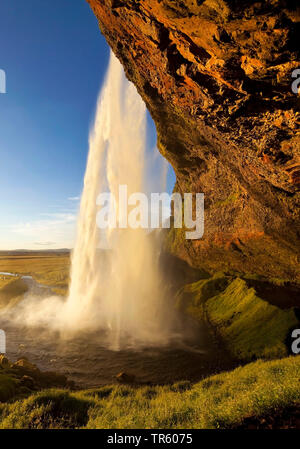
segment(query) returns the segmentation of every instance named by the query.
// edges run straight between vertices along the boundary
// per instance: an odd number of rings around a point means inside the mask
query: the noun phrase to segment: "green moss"
[[[240,196],[240,192],[238,191],[231,194],[226,198],[223,200],[218,201],[214,202],[213,206],[211,207],[219,207],[228,205],[238,200]]]
[[[10,376],[5,374],[2,374],[0,370],[0,402],[5,402],[13,398],[16,393],[17,381],[17,380]]]
[[[207,301],[206,308],[209,319],[212,324],[216,326],[221,335],[228,344],[230,349],[234,356],[242,360],[248,361],[254,358],[260,357],[271,358],[287,356],[288,352],[285,341],[290,329],[298,325],[298,320],[293,309],[283,310],[270,304],[257,296],[255,290],[248,287],[245,281],[237,278],[227,287],[225,291]]]
[[[196,307],[204,303],[210,298],[226,288],[229,282],[230,278],[226,277],[221,271],[220,273],[216,273],[213,277],[206,279],[202,279],[194,283],[187,285],[180,290],[178,297],[178,303],[184,301],[185,293],[189,295],[192,294],[193,298],[193,303]]]
[[[272,416],[276,413],[295,407],[300,407],[299,375],[300,367],[300,356],[267,362],[260,360],[229,372],[218,374],[193,385],[182,382],[172,386],[133,387],[127,386],[111,386],[111,394],[107,394],[107,387],[77,392],[50,390],[35,394],[25,400],[0,407],[0,428],[100,428],[119,429],[146,428],[150,429],[161,428],[228,428],[238,426],[250,417],[257,419],[261,417]],[[101,394],[102,389],[105,393]]]
[[[179,252],[185,245],[185,230],[182,228],[176,228],[172,227],[169,232],[168,231],[167,237],[165,242],[166,248],[171,254],[175,254]]]
[[[194,283],[184,286],[178,293],[176,299],[176,304],[179,309],[186,312],[195,318],[201,320],[205,319],[205,302],[210,298],[214,296],[224,290],[230,281],[230,278],[225,276],[222,272],[215,274],[212,278],[202,279]]]
[[[243,361],[250,361],[256,358],[273,358],[286,356],[288,352],[285,342],[291,328],[298,326],[298,320],[293,309],[283,310],[265,301],[258,296],[253,288],[249,288],[244,280],[237,278],[233,280],[219,273],[213,278],[196,282],[181,289],[177,298],[178,305],[189,314],[200,320],[207,319],[221,337],[234,357]]]

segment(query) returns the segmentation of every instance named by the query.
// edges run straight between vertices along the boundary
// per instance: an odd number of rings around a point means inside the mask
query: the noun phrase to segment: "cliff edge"
[[[299,248],[299,185],[300,181],[299,132],[299,95],[292,92],[292,71],[300,67],[299,48],[299,33],[300,11],[296,1],[286,0],[248,1],[234,0],[87,0],[99,21],[100,27],[109,44],[124,66],[127,76],[136,86],[156,123],[159,149],[173,166],[177,179],[175,190],[182,192],[205,192],[205,234],[201,240],[185,240],[181,231],[172,229],[168,236],[167,244],[170,251],[188,261],[191,265],[211,271],[221,270],[300,282],[297,252]]]

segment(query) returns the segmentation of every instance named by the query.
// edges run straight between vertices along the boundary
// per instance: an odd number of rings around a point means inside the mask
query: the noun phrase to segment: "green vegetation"
[[[222,273],[217,273],[215,276],[207,279],[202,279],[194,283],[185,285],[178,293],[176,298],[177,302],[177,307],[181,309],[183,312],[188,313],[201,321],[206,319],[205,309],[204,305],[207,300],[225,289],[229,282],[229,278]]]
[[[31,396],[23,401],[19,401],[9,405],[3,406],[0,410],[1,415],[0,428],[4,429],[15,428],[13,429],[32,428],[76,428],[81,427],[86,423],[88,408],[92,405],[92,401],[80,398],[80,394],[71,394],[70,392],[61,390],[46,390]]]
[[[0,275],[0,290],[9,284],[14,280],[16,279],[10,276],[4,275]]]
[[[33,392],[43,388],[56,387],[67,387],[74,386],[73,382],[68,381],[64,375],[53,372],[41,372],[37,366],[31,363],[24,357],[13,363],[8,358],[3,355],[0,355],[0,403],[14,400],[26,397]]]
[[[278,307],[287,301],[286,284],[277,279],[265,285],[259,277],[249,276],[247,280],[219,272],[212,277],[203,272],[202,279],[184,286],[177,294],[177,307],[199,320],[207,321],[235,358],[248,363],[255,359],[261,359],[234,370],[209,377],[193,385],[188,381],[166,386],[111,385],[100,388],[72,392],[73,385],[62,376],[54,373],[42,373],[25,359],[12,364],[4,357],[0,358],[0,428],[199,428],[218,428],[247,427],[249,420],[256,425],[277,419],[280,425],[290,426],[285,417],[299,414],[300,406],[299,374],[300,370],[300,356],[286,357],[288,352],[285,341],[291,329],[299,325],[293,308],[283,309]],[[66,294],[68,287],[70,258],[66,255],[0,257],[0,271],[31,275],[39,282],[49,285],[55,291]],[[14,304],[25,292],[26,285],[21,279],[2,276],[0,280],[0,305]],[[270,301],[263,299],[271,295]]]
[[[282,357],[288,354],[288,350],[285,344],[285,341],[291,328],[295,328],[298,324],[298,320],[293,309],[283,310],[268,303],[257,296],[253,288],[248,288],[246,282],[240,279],[236,279],[216,298],[211,298],[207,301],[206,306],[207,313],[212,324],[216,326],[225,341],[230,342],[231,350],[236,357],[243,360],[250,360],[259,357],[269,358]]]
[[[290,330],[298,325],[298,320],[293,309],[283,310],[265,301],[258,296],[254,288],[249,288],[244,280],[238,278],[234,279],[219,273],[212,278],[204,280],[185,286],[178,294],[177,303],[179,307],[199,320],[206,319],[213,327],[225,343],[234,357],[243,361],[250,361],[256,358],[269,358],[284,357],[289,353],[285,343]]]
[[[229,204],[233,203],[239,199],[240,195],[240,191],[239,190],[229,195],[226,199],[218,201],[215,202],[212,207],[216,207],[225,206]]]
[[[194,385],[187,382],[181,382],[172,386],[151,386],[135,387],[122,385],[116,386],[108,386],[97,389],[74,392],[54,389],[38,392],[21,401],[0,405],[0,428],[7,428],[151,428],[229,428],[241,425],[250,417],[257,419],[275,415],[292,407],[299,409],[300,403],[299,377],[300,365],[300,355],[275,361],[257,361],[235,370],[210,377]]]
[[[170,231],[168,232],[165,244],[167,249],[173,254],[176,254],[182,248],[184,248],[186,240],[185,237],[185,229],[183,228],[177,228],[171,227]]]
[[[5,308],[3,307],[11,306],[17,303],[23,296],[27,292],[28,288],[26,283],[22,279],[13,277],[7,278],[9,277],[3,277],[0,281],[0,309]]]
[[[11,399],[15,396],[16,392],[17,380],[13,377],[6,374],[2,374],[0,370],[0,403],[5,402]]]
[[[0,271],[33,276],[36,281],[49,286],[56,293],[63,296],[67,294],[69,282],[70,258],[69,254],[55,254],[45,253],[45,255],[41,254],[37,255],[33,254],[18,256],[0,256]],[[1,286],[1,279],[0,281],[0,288]]]

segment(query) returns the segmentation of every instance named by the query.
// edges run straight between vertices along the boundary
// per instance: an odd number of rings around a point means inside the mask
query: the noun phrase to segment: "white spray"
[[[144,163],[146,159],[146,109],[134,86],[126,79],[121,65],[112,52],[107,77],[98,101],[94,126],[90,136],[90,146],[78,221],[76,241],[72,259],[70,292],[67,300],[56,296],[47,296],[40,297],[29,291],[17,306],[6,311],[5,316],[12,322],[31,327],[40,326],[58,331],[63,336],[68,337],[79,331],[96,331],[103,345],[115,350],[153,345],[163,345],[169,343],[173,333],[174,316],[172,310],[166,301],[164,287],[159,275],[158,258],[159,254],[154,245],[154,237],[142,229],[117,229],[104,231],[98,228],[96,219],[98,211],[97,198],[101,192],[111,192],[117,201],[120,185],[127,185],[129,195],[149,189],[149,179],[145,176]],[[162,192],[165,188],[166,178],[165,161],[159,164],[155,161],[155,191]]]
[[[164,305],[163,290],[158,271],[157,255],[153,247],[153,239],[142,229],[123,229],[103,231],[97,228],[96,218],[99,208],[96,203],[99,193],[108,190],[118,199],[119,185],[128,185],[128,195],[135,192],[142,192],[145,187],[144,170],[146,139],[146,109],[134,86],[126,79],[121,65],[115,56],[111,53],[107,78],[99,98],[94,127],[90,137],[90,147],[78,222],[77,238],[72,260],[71,283],[69,296],[65,311],[65,317],[72,327],[81,328],[89,327],[106,329],[110,336],[110,346],[116,349],[126,345],[165,343],[168,338],[169,330]],[[109,249],[105,251],[99,249],[100,240],[104,241]],[[157,186],[157,191],[161,190],[162,186]]]

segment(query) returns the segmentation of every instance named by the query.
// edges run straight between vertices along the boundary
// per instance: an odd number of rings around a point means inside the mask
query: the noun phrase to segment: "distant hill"
[[[44,250],[46,249],[36,250],[29,250],[23,249],[0,251],[0,257],[11,256],[36,255],[45,255],[49,254],[54,255],[65,254],[69,254],[73,250],[65,248],[60,248],[62,249],[50,249]]]

